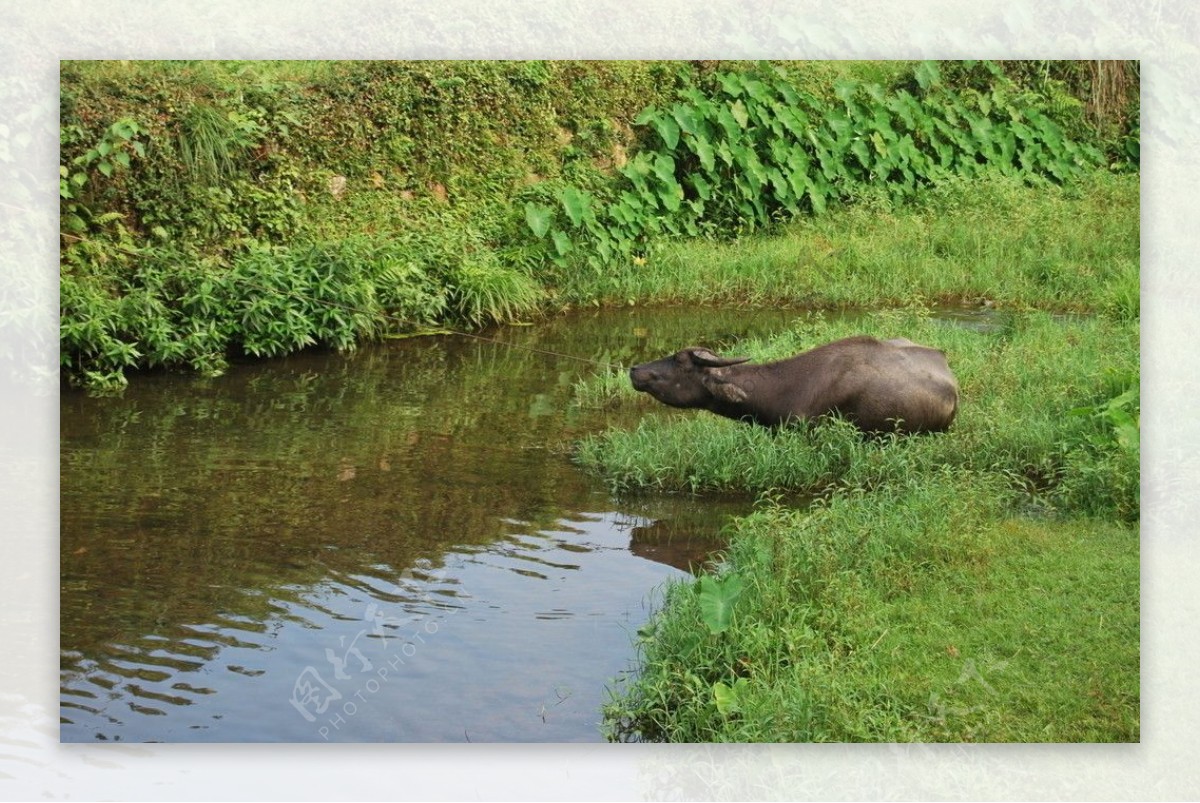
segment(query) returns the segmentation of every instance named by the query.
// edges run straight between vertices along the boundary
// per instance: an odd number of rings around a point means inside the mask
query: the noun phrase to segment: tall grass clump
[[[254,145],[254,137],[248,136],[255,128],[237,125],[237,118],[209,104],[199,103],[190,108],[183,119],[178,139],[179,157],[190,176],[204,184],[212,184],[221,178],[230,176],[235,170],[236,153]]]
[[[1052,529],[1036,521],[1009,518],[1014,496],[999,476],[948,468],[910,477],[873,492],[841,492],[805,511],[769,504],[734,524],[729,552],[714,576],[670,585],[663,608],[640,633],[641,672],[614,691],[605,719],[611,739],[687,742],[742,741],[1137,741],[1139,732],[1138,563],[1135,533],[1115,525],[1067,524]]]
[[[630,384],[628,372],[623,366],[606,366],[591,375],[576,381],[573,386],[573,404],[584,409],[605,409],[624,404],[633,404],[637,399],[637,395]]]
[[[856,461],[866,459],[880,447],[863,439],[853,426],[845,422],[831,422],[819,430],[808,424],[778,433],[711,417],[694,417],[681,420],[646,419],[625,439],[613,432],[610,441],[603,435],[586,438],[578,447],[575,458],[586,467],[601,467],[614,491],[620,492],[634,489],[694,493],[717,491],[754,494],[775,490],[818,493],[838,485]]]
[[[454,317],[471,325],[499,322],[510,322],[537,310],[544,296],[543,288],[527,275],[501,264],[493,257],[485,257],[463,261],[452,271],[450,297]]]

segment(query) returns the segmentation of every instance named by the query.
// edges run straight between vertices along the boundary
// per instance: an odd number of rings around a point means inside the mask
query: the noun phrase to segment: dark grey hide
[[[787,359],[765,364],[747,365],[748,358],[723,358],[704,348],[690,347],[662,359],[633,367],[629,372],[633,387],[672,407],[704,409],[725,417],[775,428],[795,420],[837,413],[866,432],[934,432],[948,429],[956,413],[959,387],[942,351],[901,339],[882,341],[866,336],[856,336],[827,344]]]

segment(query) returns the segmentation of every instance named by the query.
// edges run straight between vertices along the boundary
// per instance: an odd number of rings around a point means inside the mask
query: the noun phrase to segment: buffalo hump
[[[882,341],[870,336],[858,336],[831,342],[784,360],[761,364],[748,364],[749,358],[723,357],[703,347],[689,347],[667,357],[630,368],[631,385],[670,407],[704,409],[724,417],[775,428],[793,421],[835,414],[844,417],[866,432],[933,432],[946,430],[956,416],[959,387],[942,351],[901,338]]]

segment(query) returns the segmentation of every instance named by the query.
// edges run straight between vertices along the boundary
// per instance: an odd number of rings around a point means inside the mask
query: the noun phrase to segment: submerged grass
[[[678,741],[1137,741],[1139,737],[1138,543],[1135,530],[1086,520],[1055,523],[1007,516],[1012,494],[997,475],[945,470],[905,480],[872,493],[840,493],[807,512],[770,504],[736,523],[724,576],[739,580],[729,627],[714,633],[699,583],[679,583],[668,588],[665,612],[641,632],[642,670],[628,686],[618,689],[605,714],[611,738]]]

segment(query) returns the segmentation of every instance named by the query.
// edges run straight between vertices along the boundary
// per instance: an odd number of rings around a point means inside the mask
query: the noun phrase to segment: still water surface
[[[729,516],[749,509],[747,500],[611,497],[601,481],[571,464],[569,446],[582,435],[613,425],[630,425],[653,406],[615,413],[573,406],[572,385],[595,369],[577,360],[460,337],[431,337],[374,344],[350,356],[313,353],[237,366],[216,380],[162,375],[138,376],[122,398],[101,400],[66,391],[61,402],[61,739],[65,741],[283,741],[528,742],[598,741],[605,691],[633,666],[635,637],[668,581],[698,567],[720,544],[718,532]],[[579,314],[491,333],[505,343],[624,364],[655,358],[693,342],[720,348],[788,327],[796,312],[633,310]]]

